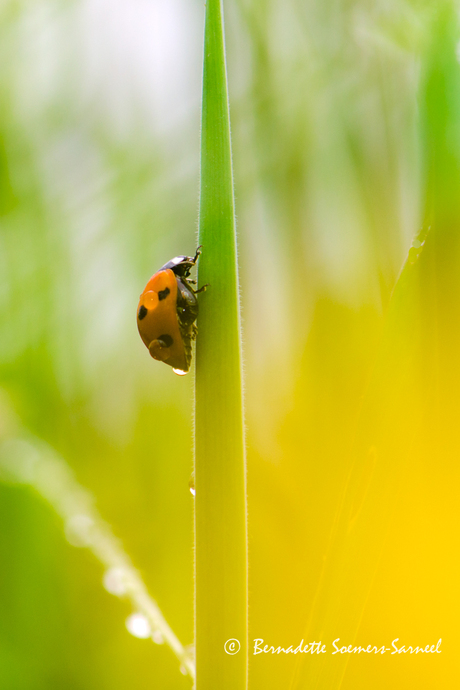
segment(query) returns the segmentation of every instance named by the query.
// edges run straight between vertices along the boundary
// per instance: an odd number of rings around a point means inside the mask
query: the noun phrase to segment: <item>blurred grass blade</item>
[[[196,591],[196,661],[198,690],[242,690],[247,684],[247,565],[245,472],[239,303],[230,131],[222,8],[220,0],[209,0],[206,5],[202,115],[199,241],[204,247],[199,266],[199,283],[211,285],[201,297],[196,362],[195,464],[196,506],[195,511],[196,549],[195,559]],[[224,649],[225,641],[236,639],[242,648],[235,654],[227,654]]]
[[[30,485],[50,504],[63,521],[67,539],[73,546],[88,548],[105,568],[104,581],[105,589],[114,595],[125,597],[131,602],[134,611],[144,619],[154,641],[166,643],[176,656],[185,672],[194,679],[194,663],[190,655],[182,645],[166,621],[156,602],[149,594],[145,585],[119,540],[115,537],[109,524],[103,520],[94,506],[94,499],[90,492],[80,485],[66,462],[44,443],[32,438],[13,437],[0,441],[0,479]]]
[[[314,602],[305,631],[305,641],[320,640],[328,646],[328,653],[311,663],[305,658],[299,658],[290,688],[314,690],[335,690],[340,687],[349,655],[338,654],[331,664],[332,641],[340,638],[339,646],[354,643],[379,561],[403,474],[407,471],[407,463],[414,440],[421,428],[423,403],[419,380],[422,356],[423,318],[421,311],[421,262],[425,255],[419,249],[413,263],[408,261],[396,286],[389,310],[387,325],[374,371],[364,398],[352,451],[353,463],[338,512]]]

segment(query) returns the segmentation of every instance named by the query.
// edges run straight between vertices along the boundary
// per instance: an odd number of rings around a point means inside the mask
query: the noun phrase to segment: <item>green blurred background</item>
[[[225,0],[226,30],[241,271],[248,462],[250,637],[284,647],[314,640],[390,646],[392,640],[423,647],[443,639],[441,655],[353,656],[298,657],[250,656],[250,688],[356,690],[415,687],[419,690],[456,687],[460,679],[458,508],[460,429],[460,88],[458,4],[447,0]],[[95,497],[98,510],[120,539],[182,643],[193,642],[193,500],[188,487],[192,466],[193,374],[183,379],[150,358],[137,333],[135,314],[139,295],[150,276],[172,256],[196,250],[203,4],[195,0],[5,0],[0,7],[0,316],[1,434],[33,435],[55,449]],[[130,636],[123,623],[133,609],[102,589],[103,568],[88,551],[69,546],[59,517],[34,490],[6,480],[0,487],[0,690],[180,689],[192,687],[169,649]]]

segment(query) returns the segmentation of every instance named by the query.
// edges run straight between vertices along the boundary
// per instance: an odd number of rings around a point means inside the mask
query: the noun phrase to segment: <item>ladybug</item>
[[[196,320],[198,315],[198,301],[196,295],[206,289],[207,285],[196,291],[192,286],[196,281],[189,279],[190,272],[196,264],[202,248],[198,247],[194,257],[178,256],[168,262],[150,278],[140,298],[137,313],[137,323],[140,336],[153,358],[172,366],[176,373],[184,374],[189,371],[192,355],[192,342],[197,336]]]

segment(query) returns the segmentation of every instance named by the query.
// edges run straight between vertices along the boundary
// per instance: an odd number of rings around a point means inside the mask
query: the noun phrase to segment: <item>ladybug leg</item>
[[[205,291],[210,285],[211,284],[206,284],[197,290],[193,290],[195,289],[191,288],[193,292],[195,295]],[[196,281],[192,281],[195,283],[196,285]],[[189,282],[191,282],[190,280]]]
[[[198,315],[198,302],[193,289],[193,288],[187,284],[189,283],[178,277],[177,278],[178,292],[177,311],[180,322],[187,327],[195,321]]]
[[[202,245],[199,245],[197,249],[194,257],[192,263],[194,265],[196,264],[199,257],[201,253]]]

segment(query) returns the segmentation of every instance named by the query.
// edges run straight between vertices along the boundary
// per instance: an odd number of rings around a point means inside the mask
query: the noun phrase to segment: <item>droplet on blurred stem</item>
[[[142,639],[146,639],[151,637],[151,627],[149,622],[143,614],[139,613],[134,613],[129,616],[126,621],[126,627],[129,632],[135,637]]]
[[[160,630],[154,630],[152,634],[152,640],[157,644],[164,644],[164,639],[162,634]]]
[[[88,547],[92,542],[92,529],[94,525],[94,521],[90,516],[82,514],[78,515],[78,514],[71,517],[65,524],[65,533],[67,540],[72,546],[80,548]]]
[[[173,371],[176,375],[181,376],[183,376],[187,374],[188,372],[178,369],[174,369],[173,367]]]
[[[190,477],[189,484],[190,493],[194,496],[196,495],[195,484],[195,478],[194,473],[193,471]]]
[[[113,595],[118,596],[122,596],[127,593],[127,589],[125,579],[125,574],[122,568],[115,567],[111,568],[104,573],[103,580],[103,585],[107,592]]]

